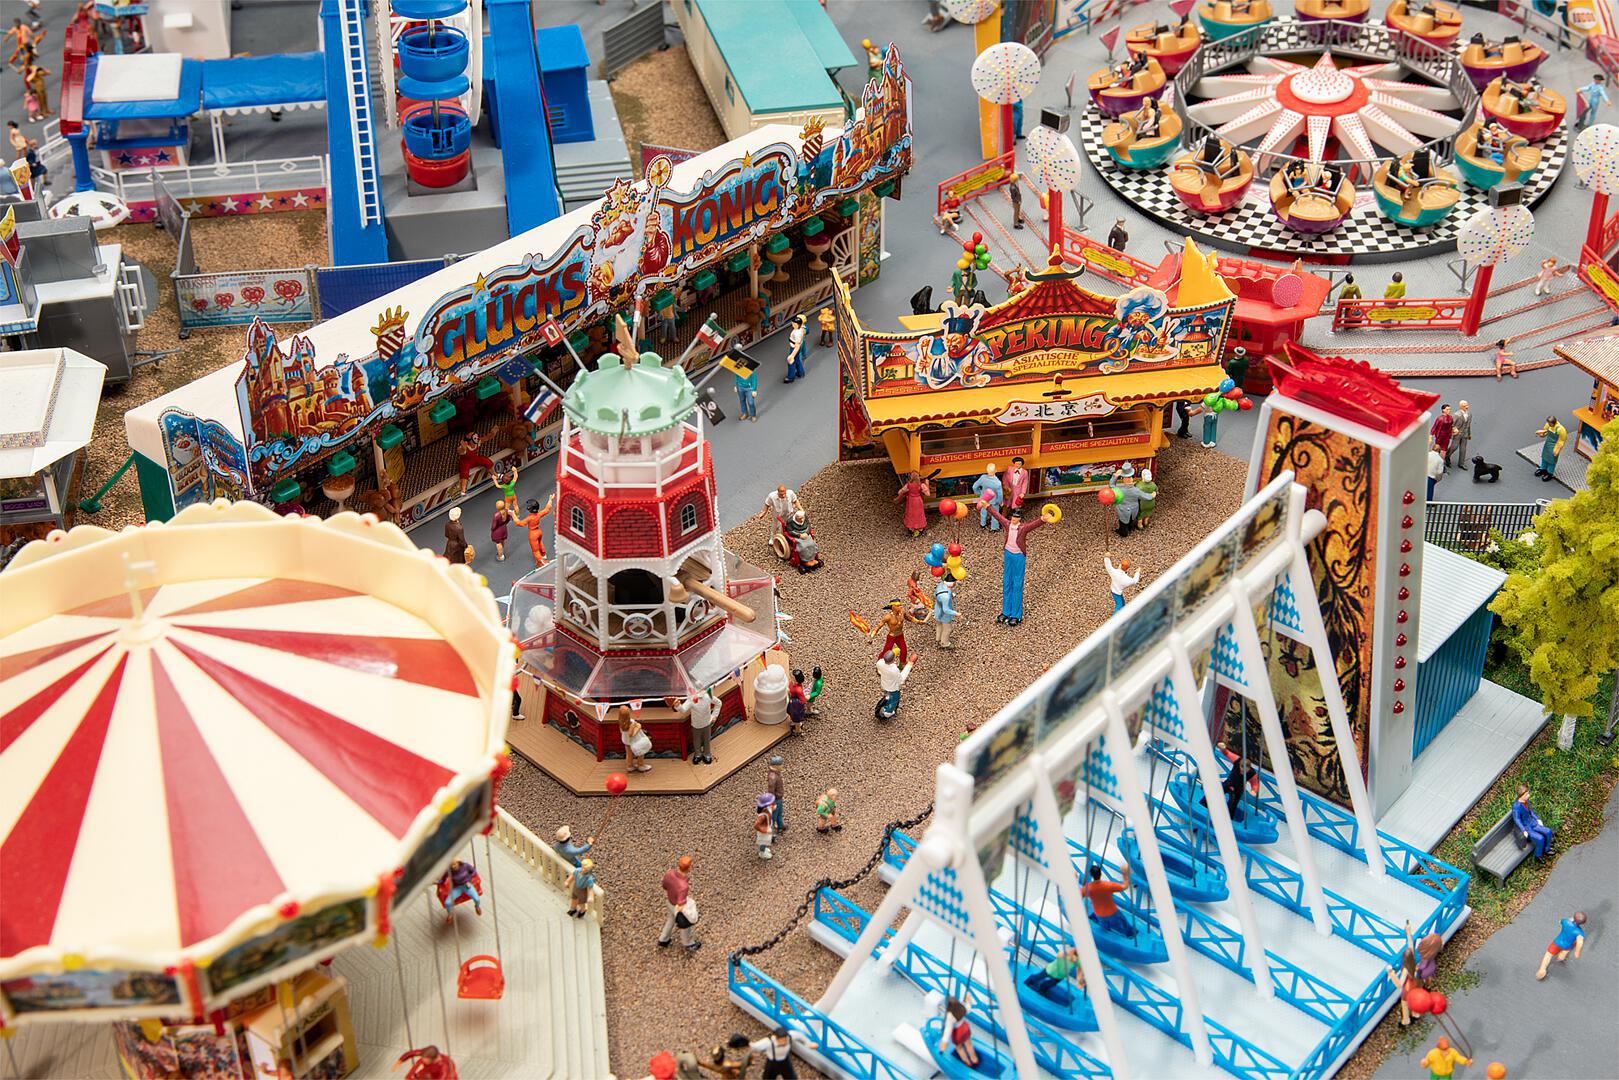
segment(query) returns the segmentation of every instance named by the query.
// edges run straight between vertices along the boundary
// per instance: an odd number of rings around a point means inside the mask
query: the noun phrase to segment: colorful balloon
[[[1117,492],[1111,487],[1103,487],[1098,492],[1098,500],[1104,506],[1112,506],[1117,499]]]
[[[1410,1012],[1414,1015],[1422,1015],[1427,1013],[1431,1006],[1432,1000],[1430,992],[1421,986],[1410,988],[1406,993],[1406,1002]]]
[[[610,795],[617,796],[621,794],[627,789],[628,783],[627,775],[623,773],[612,773],[605,779],[604,786]]]
[[[966,502],[957,502],[955,517],[959,520],[964,519],[969,515],[970,508]]]
[[[963,551],[962,544],[952,542],[947,546],[946,551],[949,556],[960,556]]]
[[[944,543],[936,542],[931,545],[928,553],[933,557],[941,560],[947,552]]]
[[[1491,1080],[1506,1080],[1507,1076],[1507,1070],[1504,1064],[1500,1062],[1491,1062],[1487,1067],[1487,1077]]]
[[[950,571],[953,579],[958,582],[963,580],[968,576],[965,567],[957,566]]]
[[[1251,399],[1244,397],[1238,402],[1240,411],[1248,411],[1252,409],[1253,403]]]
[[[1444,993],[1437,991],[1431,991],[1429,1011],[1432,1016],[1442,1016],[1448,1007],[1448,999]]]
[[[930,565],[930,574],[936,578],[942,578],[945,572],[945,568],[941,565],[933,564],[935,565]]]
[[[941,516],[955,516],[956,504],[954,499],[948,498],[944,498],[939,501],[938,510]]]

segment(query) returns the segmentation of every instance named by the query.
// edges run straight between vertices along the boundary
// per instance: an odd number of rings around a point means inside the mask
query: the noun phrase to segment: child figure
[[[837,788],[827,788],[817,799],[815,810],[818,821],[816,828],[817,833],[837,832],[843,828],[837,808]]]
[[[753,827],[759,859],[770,860],[773,856],[772,846],[774,837],[774,817],[773,812],[776,802],[775,796],[766,791],[757,796],[755,802],[756,816]]]
[[[504,544],[508,536],[508,525],[510,518],[505,500],[497,500],[491,523],[490,531],[491,541],[497,553],[497,561],[505,561]]]
[[[625,751],[628,771],[651,771],[651,766],[645,761],[646,755],[652,751],[652,742],[629,708],[623,705],[619,706],[618,729]]]
[[[527,529],[531,552],[536,569],[543,566],[547,563],[547,556],[541,524],[543,518],[551,513],[555,500],[554,492],[542,509],[538,500],[529,500],[527,507],[528,513],[526,517],[514,520]]]
[[[442,902],[446,913],[446,922],[453,922],[453,907],[463,899],[469,899],[474,903],[475,913],[481,917],[481,895],[475,880],[477,873],[475,867],[465,861],[457,859],[453,861],[441,879],[441,886],[448,881],[448,889],[444,894]]]
[[[584,857],[571,872],[571,882],[570,903],[568,911],[569,916],[583,918],[587,912],[587,906],[594,883],[593,870],[593,860]]]

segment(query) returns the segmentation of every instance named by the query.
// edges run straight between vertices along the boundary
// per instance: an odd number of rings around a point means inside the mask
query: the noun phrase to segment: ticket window
[[[971,425],[945,429],[924,429],[919,434],[923,464],[932,456],[983,453],[986,461],[1031,453],[1033,444],[1033,429],[1027,426],[1013,427],[1001,427],[993,425]]]

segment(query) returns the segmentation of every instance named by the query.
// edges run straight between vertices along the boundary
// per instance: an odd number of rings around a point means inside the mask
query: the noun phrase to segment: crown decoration
[[[384,308],[379,315],[377,325],[370,330],[379,339],[403,331],[408,315],[400,305],[391,309]]]

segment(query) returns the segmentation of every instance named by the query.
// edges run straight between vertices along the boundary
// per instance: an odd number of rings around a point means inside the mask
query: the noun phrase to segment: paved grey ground
[[[1619,792],[1617,788],[1606,801],[1604,829],[1596,839],[1562,854],[1545,886],[1514,922],[1496,933],[1471,955],[1466,967],[1483,977],[1477,986],[1452,996],[1449,1010],[1474,1048],[1474,1066],[1458,1070],[1458,1076],[1482,1077],[1489,1062],[1501,1061],[1515,1080],[1607,1080],[1619,1074],[1619,936],[1613,926],[1619,911],[1615,885],[1619,880]],[[1562,918],[1582,909],[1588,914],[1583,958],[1552,966],[1545,982],[1536,984],[1533,973]],[[1426,1075],[1417,1062],[1433,1042],[1431,1037],[1426,1045],[1409,1054],[1388,1058],[1376,1077],[1405,1078]]]

